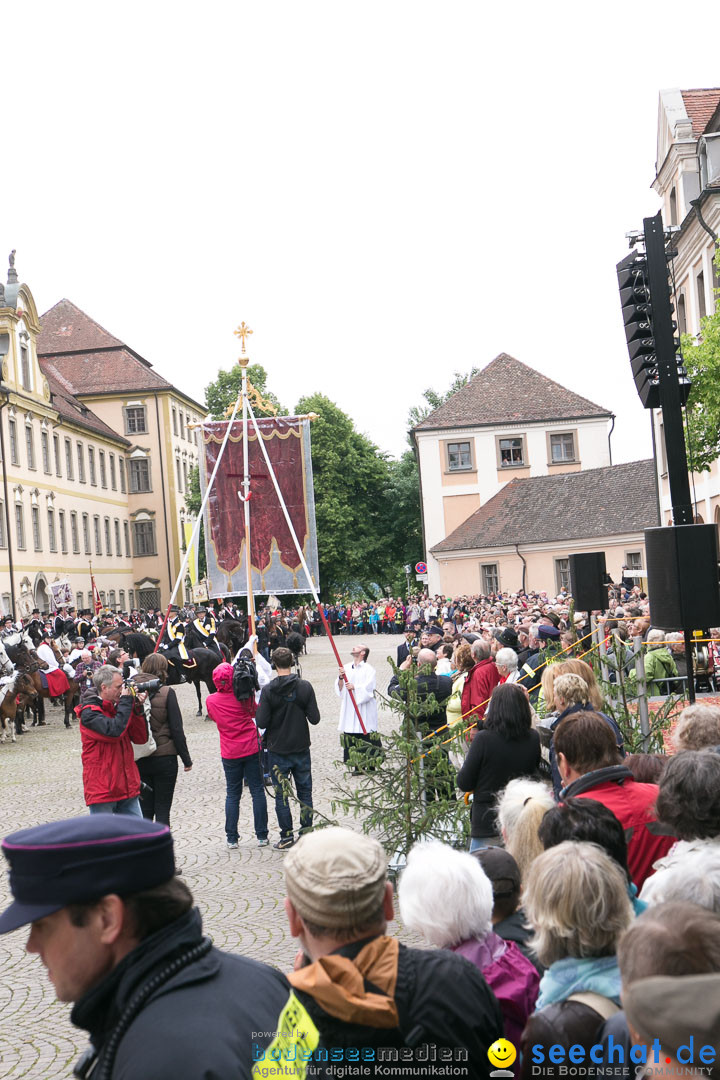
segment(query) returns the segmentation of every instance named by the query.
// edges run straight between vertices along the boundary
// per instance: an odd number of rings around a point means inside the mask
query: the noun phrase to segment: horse
[[[189,658],[196,663],[192,666],[183,665],[183,673],[186,680],[194,685],[197,694],[198,704],[197,716],[202,716],[201,683],[204,683],[209,693],[215,693],[215,688],[212,678],[212,673],[217,666],[224,661],[214,650],[203,648],[188,649]],[[180,679],[177,669],[173,663],[168,663],[168,685],[179,685]]]
[[[44,687],[40,674],[43,664],[35,652],[28,649],[23,641],[19,644],[6,647],[7,654],[20,671],[31,677],[36,694],[33,704],[34,717],[33,726],[45,724],[44,713],[44,699],[54,700],[48,688]],[[79,694],[79,684],[73,679],[68,678],[69,687],[62,695],[65,707],[64,720],[66,728],[70,728],[70,715],[75,696]],[[55,645],[50,643],[60,662],[61,658]]]
[[[18,708],[22,709],[34,700],[36,695],[31,676],[19,670],[16,674],[12,683],[7,684],[5,695],[0,703],[0,741],[4,742],[10,733],[12,742],[16,742],[16,737],[22,730],[18,724]]]
[[[137,657],[141,662],[154,651],[154,642],[150,635],[142,632],[127,631],[120,628],[113,628],[103,635],[108,639],[126,651],[132,656]]]
[[[247,625],[239,620],[227,619],[222,619],[217,625],[216,637],[218,642],[228,648],[230,654],[233,659],[246,643],[248,639]]]

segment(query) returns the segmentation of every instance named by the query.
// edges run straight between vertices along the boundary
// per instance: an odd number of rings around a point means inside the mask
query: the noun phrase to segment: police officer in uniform
[[[539,651],[529,656],[523,665],[517,684],[525,687],[529,692],[530,703],[534,706],[538,703],[540,688],[540,683],[545,666],[560,652],[560,630],[553,625],[542,624],[538,626]]]

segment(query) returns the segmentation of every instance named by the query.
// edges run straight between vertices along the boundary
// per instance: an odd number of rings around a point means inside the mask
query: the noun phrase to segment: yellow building
[[[189,470],[198,462],[197,434],[188,426],[205,415],[203,407],[160,376],[144,358],[108,332],[68,300],[62,300],[39,319],[30,289],[19,283],[12,255],[8,281],[0,298],[0,349],[4,387],[0,391],[0,415],[4,445],[2,505],[0,509],[0,596],[4,610],[10,611],[14,592],[17,614],[25,614],[34,607],[49,610],[51,583],[68,580],[78,607],[91,607],[89,565],[91,560],[101,601],[112,609],[144,608],[166,604],[182,561],[182,529]]]

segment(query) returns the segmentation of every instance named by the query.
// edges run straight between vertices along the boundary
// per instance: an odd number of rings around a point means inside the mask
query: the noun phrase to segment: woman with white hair
[[[426,943],[457,952],[474,964],[482,973],[499,1002],[503,1015],[506,1037],[516,1044],[534,1007],[540,979],[536,969],[514,942],[504,940],[492,930],[493,887],[476,857],[455,850],[436,841],[417,843],[409,853],[406,868],[400,879],[398,897],[401,916],[405,926],[421,935]]]
[[[545,813],[556,805],[549,787],[541,782],[524,776],[510,781],[500,795],[497,802],[497,820],[506,850],[513,856],[517,863],[524,881],[532,861],[545,850],[538,834],[538,830]]]
[[[542,1077],[558,1077],[567,1066],[554,1066],[547,1056],[548,1047],[558,1044],[566,1050],[564,1061],[571,1046],[582,1045],[587,1060],[601,1023],[619,1011],[621,983],[616,954],[618,940],[634,919],[626,878],[617,862],[595,844],[566,841],[541,854],[530,867],[524,893],[526,915],[535,931],[533,944],[539,960],[548,966],[542,978],[536,1011],[530,1018],[522,1035],[522,1080],[532,1077],[538,1061],[533,1062],[533,1047],[539,1046],[545,1050]]]
[[[518,669],[518,654],[511,648],[507,647],[499,650],[495,655],[495,663],[501,678],[501,683],[515,683],[521,675]]]

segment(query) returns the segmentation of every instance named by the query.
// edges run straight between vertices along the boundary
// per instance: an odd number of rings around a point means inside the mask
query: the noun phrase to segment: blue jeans
[[[297,798],[301,805],[300,814],[300,835],[312,828],[313,817],[311,761],[310,750],[283,755],[270,751],[269,756],[270,771],[275,785],[275,805],[277,818],[282,838],[293,837],[293,824],[288,802],[284,796],[281,785],[276,783],[277,775],[294,780]]]
[[[127,815],[136,816],[142,818],[142,813],[139,799],[136,795],[136,797],[106,802],[97,803],[88,805],[90,814],[111,813],[121,815]]]
[[[226,780],[225,829],[227,840],[231,842],[238,842],[238,829],[239,807],[244,780],[250,789],[253,806],[254,829],[258,840],[268,838],[268,821],[266,796],[258,754],[256,753],[245,757],[232,759],[222,758],[222,762]]]

